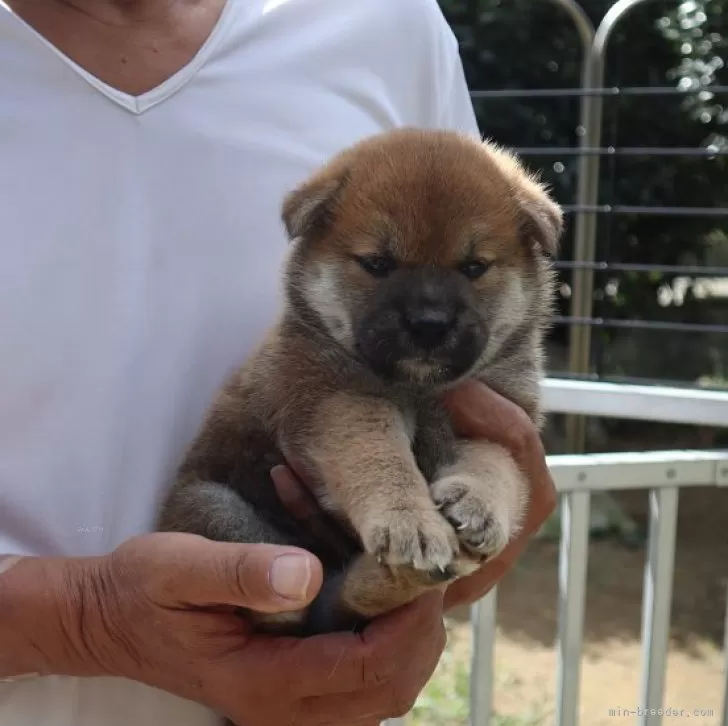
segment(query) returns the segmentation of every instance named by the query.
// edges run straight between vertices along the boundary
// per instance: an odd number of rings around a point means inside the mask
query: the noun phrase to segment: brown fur
[[[315,633],[348,626],[407,602],[428,589],[467,572],[502,549],[519,528],[524,513],[526,485],[510,454],[490,443],[458,441],[439,399],[442,392],[462,379],[476,377],[517,403],[540,425],[539,392],[543,335],[551,315],[553,279],[548,256],[555,252],[561,232],[561,210],[512,155],[490,144],[449,132],[404,129],[371,137],[339,154],[285,199],[282,218],[293,244],[286,272],[286,309],[278,325],[218,396],[196,441],[191,446],[162,513],[161,529],[195,532],[219,540],[295,544],[309,548],[323,560],[326,575],[323,592],[308,611],[286,617],[249,614],[263,627]],[[361,547],[326,548],[293,520],[277,499],[269,478],[270,468],[288,458],[314,486],[322,504],[351,529]]]

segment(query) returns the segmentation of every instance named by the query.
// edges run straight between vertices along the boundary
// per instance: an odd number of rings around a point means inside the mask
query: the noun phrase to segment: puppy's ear
[[[513,153],[488,140],[482,145],[492,160],[508,180],[513,195],[520,208],[521,222],[521,234],[524,241],[539,248],[544,255],[553,256],[557,253],[563,229],[563,210],[551,197],[546,188],[534,174],[530,173]]]
[[[287,195],[282,206],[282,219],[290,240],[309,236],[314,233],[323,232],[332,221],[336,203],[348,180],[348,175],[342,171],[332,172],[328,170],[324,170],[306,181]]]
[[[527,176],[520,180],[516,190],[516,197],[521,207],[522,219],[521,232],[524,240],[537,246],[544,255],[551,257],[556,256],[563,231],[563,212],[561,208],[550,196],[542,185],[534,177]]]

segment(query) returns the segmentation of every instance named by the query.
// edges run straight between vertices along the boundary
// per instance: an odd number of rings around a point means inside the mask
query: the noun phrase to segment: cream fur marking
[[[523,320],[528,313],[531,302],[520,273],[514,270],[503,270],[506,282],[506,292],[501,296],[496,318],[482,357],[482,361],[490,361],[499,351],[504,341],[512,331],[515,324]]]
[[[311,271],[306,273],[305,282],[305,298],[324,323],[332,336],[336,340],[348,349],[352,348],[353,340],[353,333],[351,320],[341,299],[340,284],[336,267],[333,263],[319,262],[313,265]]]

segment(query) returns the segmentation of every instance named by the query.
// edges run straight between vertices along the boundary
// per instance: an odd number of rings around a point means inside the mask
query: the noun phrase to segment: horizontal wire
[[[579,325],[597,328],[605,328],[664,331],[692,333],[717,334],[728,334],[728,325],[669,322],[655,321],[631,320],[596,318],[588,317],[557,316],[552,320],[559,325]]]
[[[555,261],[554,265],[557,269],[570,270],[584,269],[608,272],[642,272],[646,273],[657,272],[664,274],[670,274],[694,276],[728,277],[728,267],[712,266],[678,265],[664,265],[644,263],[613,263],[604,261],[586,262],[564,261]]]
[[[610,87],[591,89],[585,88],[476,90],[471,92],[472,99],[547,98],[580,98],[592,96],[612,97],[627,96],[685,96],[703,93],[716,94],[728,94],[728,86],[714,85],[685,88],[669,87]],[[525,147],[514,149],[521,156],[628,156],[699,157],[711,159],[721,156],[728,156],[728,150],[712,148],[674,147],[570,147]],[[728,325],[575,317],[571,316],[556,316],[554,322],[560,325],[586,325],[599,328],[713,334],[728,334]],[[625,215],[686,216],[728,217],[728,208],[678,207],[619,205],[575,205],[563,205],[564,212]],[[728,267],[710,267],[658,265],[594,262],[557,262],[556,267],[563,269],[591,269],[605,271],[659,272],[692,275],[728,276]],[[609,380],[600,376],[579,377],[585,380]]]
[[[634,215],[675,216],[691,216],[728,217],[728,207],[703,208],[699,207],[675,207],[653,206],[607,205],[574,205],[563,205],[563,211],[570,213],[593,213],[597,214]]]
[[[513,149],[516,153],[522,156],[648,156],[673,157],[706,157],[711,159],[728,155],[728,149],[723,149],[704,147],[609,147],[580,148],[576,147],[522,147]]]
[[[682,88],[671,86],[628,87],[580,88],[528,89],[508,89],[474,90],[469,93],[473,99],[543,98],[554,98],[599,96],[606,97],[633,96],[678,96],[693,95],[702,93],[719,94],[728,94],[728,86],[720,85],[709,86],[702,85],[688,88]]]

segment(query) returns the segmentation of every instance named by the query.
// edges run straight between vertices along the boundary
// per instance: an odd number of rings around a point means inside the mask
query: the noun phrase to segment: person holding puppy
[[[462,435],[496,441],[510,450],[530,482],[529,512],[522,536],[478,573],[375,621],[361,634],[336,634],[301,640],[256,636],[231,611],[234,606],[277,613],[310,603],[321,583],[320,562],[296,548],[223,544],[185,534],[151,533],[159,499],[219,384],[246,356],[275,316],[285,240],[277,210],[284,193],[336,151],[376,131],[407,125],[478,133],[455,42],[434,0],[369,0],[365,4],[318,0],[1,0],[0,5],[0,227],[5,257],[0,288],[2,375],[0,393],[0,722],[18,726],[144,726],[166,722],[182,726],[213,724],[221,712],[242,726],[373,725],[407,710],[431,675],[444,646],[443,611],[480,598],[504,574],[554,506],[554,492],[537,432],[521,409],[477,384],[452,393],[447,404]],[[315,526],[321,516],[286,469],[276,472],[278,492],[294,511]]]

